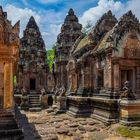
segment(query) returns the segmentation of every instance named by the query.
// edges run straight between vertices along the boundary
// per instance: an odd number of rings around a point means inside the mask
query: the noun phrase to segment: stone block
[[[47,95],[43,95],[42,97],[41,95],[41,104],[42,108],[47,108],[48,106],[48,96]]]
[[[85,97],[73,96],[69,96],[68,99],[68,109],[67,113],[70,115],[77,117],[86,117],[90,116],[91,112],[90,107],[90,102],[89,97]]]
[[[91,100],[92,112],[91,117],[101,121],[108,124],[118,122],[119,113],[118,112],[118,104],[117,99],[110,99],[99,97],[91,97],[90,100]]]
[[[140,125],[140,100],[131,100],[123,99],[121,100],[120,101],[120,123],[126,125]]]
[[[59,96],[57,100],[58,100],[57,107],[57,113],[61,113],[66,112],[67,106],[67,97],[63,96]]]

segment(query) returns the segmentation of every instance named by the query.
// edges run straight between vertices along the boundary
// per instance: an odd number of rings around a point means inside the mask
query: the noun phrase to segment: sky
[[[93,27],[97,21],[102,15],[103,14],[109,10],[112,10],[112,12],[116,17],[118,19],[125,13],[129,10],[133,10],[131,11],[136,15],[139,20],[140,18],[140,0],[0,0],[0,4],[3,8],[3,10],[7,12],[8,16],[8,19],[11,20],[13,25],[19,20],[20,20],[20,36],[21,38],[23,34],[23,30],[25,30],[27,22],[31,16],[35,16],[34,17],[40,29],[43,38],[45,42],[46,48],[47,50],[52,48],[53,44],[55,44],[57,36],[60,32],[61,25],[62,25],[69,9],[72,8],[79,19],[79,22],[85,27],[88,21],[89,22],[93,24]]]

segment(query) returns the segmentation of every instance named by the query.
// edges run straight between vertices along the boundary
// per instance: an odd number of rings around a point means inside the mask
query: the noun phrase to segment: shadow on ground
[[[40,135],[38,133],[34,125],[31,126],[31,124],[29,124],[28,120],[25,114],[22,114],[17,108],[16,111],[16,117],[18,121],[19,125],[19,127],[23,130],[24,136],[24,140],[42,140]]]

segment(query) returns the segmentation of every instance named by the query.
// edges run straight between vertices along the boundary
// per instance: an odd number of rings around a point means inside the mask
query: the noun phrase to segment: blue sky
[[[63,23],[65,17],[69,9],[72,8],[74,9],[75,13],[79,19],[79,21],[83,26],[84,27],[89,20],[94,25],[96,22],[101,16],[101,15],[109,10],[112,10],[113,14],[118,18],[123,15],[123,14],[129,10],[132,10],[135,15],[140,19],[140,9],[139,11],[140,0],[0,0],[0,5],[2,5],[3,9],[8,12],[8,19],[12,21],[12,25],[13,24],[18,20],[20,20],[21,24],[21,30],[20,35],[22,38],[22,34],[30,17],[30,16],[34,16],[39,27],[46,45],[47,50],[48,48],[49,50],[56,41],[56,38],[60,31],[61,26]]]

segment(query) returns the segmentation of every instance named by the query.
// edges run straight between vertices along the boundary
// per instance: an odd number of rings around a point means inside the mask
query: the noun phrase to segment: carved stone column
[[[93,69],[94,77],[94,83],[93,81],[94,85],[94,93],[98,93],[98,61],[95,61],[95,64]]]
[[[4,82],[3,84],[4,78],[4,67],[3,63],[0,63],[0,78],[1,82],[0,87],[0,109],[3,108],[3,103],[4,99],[3,101],[4,97]]]
[[[136,70],[136,86],[135,84],[136,90],[136,95],[135,96],[140,99],[140,94],[139,96],[140,90],[140,67],[137,67]]]
[[[113,72],[114,79],[113,77],[114,85],[114,96],[118,96],[119,93],[118,93],[120,89],[120,76],[119,63],[118,62],[114,62],[113,68],[114,74]]]
[[[104,88],[105,86],[106,95],[110,98],[112,98],[112,94],[113,84],[113,78],[112,80],[113,76],[112,68],[113,70],[112,65],[111,58],[112,57],[108,56],[106,57],[106,61],[104,69]]]
[[[12,63],[5,63],[4,68],[4,107],[5,109],[12,108],[13,104],[13,70]]]

